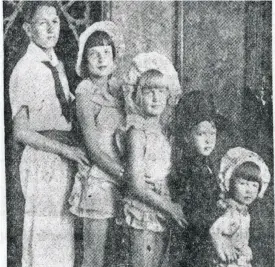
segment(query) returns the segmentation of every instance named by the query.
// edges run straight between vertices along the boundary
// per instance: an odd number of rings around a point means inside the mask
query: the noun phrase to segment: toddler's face
[[[161,114],[164,110],[166,106],[168,94],[168,91],[166,87],[144,87],[142,90],[142,94],[141,105],[143,112],[148,116],[153,117],[161,115]]]
[[[259,190],[259,183],[254,181],[249,181],[242,178],[236,178],[234,186],[233,197],[236,201],[244,205],[249,205],[257,198]]]
[[[96,77],[105,77],[112,73],[113,72],[114,64],[113,58],[112,47],[110,46],[94,46],[96,47],[92,47],[87,50],[87,57],[88,67],[89,73]]]
[[[41,47],[47,49],[55,47],[59,37],[60,27],[60,21],[55,8],[50,6],[42,6],[37,9],[30,25],[30,27],[28,27],[28,34],[32,41]]]
[[[190,142],[192,147],[195,148],[196,152],[204,156],[208,156],[211,154],[215,147],[216,143],[216,137],[217,131],[214,125],[215,124],[208,121],[203,121],[198,124],[192,128],[189,142]]]

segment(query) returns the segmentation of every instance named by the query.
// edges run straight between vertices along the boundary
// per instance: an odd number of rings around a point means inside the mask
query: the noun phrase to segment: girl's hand
[[[218,255],[222,261],[230,263],[236,261],[238,257],[238,252],[236,248],[229,242],[219,242],[219,244],[216,244],[215,247]]]
[[[242,255],[243,253],[246,257],[248,261],[252,261],[253,257],[252,251],[250,247],[246,246],[244,250],[242,250]]]
[[[71,146],[65,154],[65,157],[80,164],[86,165],[90,165],[90,163],[87,157],[85,152],[78,147]]]
[[[238,257],[238,253],[237,249],[233,246],[232,245],[228,245],[224,247],[224,251],[227,262],[231,263],[232,262],[236,261]]]
[[[171,216],[183,229],[184,227],[184,226],[188,225],[188,222],[186,220],[181,207],[179,204],[173,204],[173,205],[170,211]]]

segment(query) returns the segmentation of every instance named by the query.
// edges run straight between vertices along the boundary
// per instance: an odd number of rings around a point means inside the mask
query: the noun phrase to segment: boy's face
[[[110,46],[97,46],[89,48],[88,47],[87,53],[87,57],[88,67],[89,73],[96,77],[105,77],[112,73],[114,68],[114,62],[113,57],[112,46],[108,45]]]
[[[46,49],[54,48],[57,42],[59,37],[60,27],[60,21],[55,8],[51,6],[39,6],[34,15],[31,23],[27,25],[26,31],[31,40],[39,46]]]
[[[146,87],[142,89],[142,94],[141,107],[146,116],[155,117],[162,115],[161,114],[164,110],[166,106],[168,94],[168,91],[166,87],[160,87],[146,88]]]
[[[187,142],[189,142],[192,148],[193,147],[196,151],[196,152],[204,156],[208,156],[211,154],[215,147],[216,143],[216,137],[217,131],[215,126],[214,123],[207,121],[203,121],[198,124],[192,128],[190,135],[188,138]]]
[[[255,181],[249,181],[242,178],[236,178],[234,186],[233,197],[236,201],[244,205],[249,205],[257,198],[259,190],[259,183]]]

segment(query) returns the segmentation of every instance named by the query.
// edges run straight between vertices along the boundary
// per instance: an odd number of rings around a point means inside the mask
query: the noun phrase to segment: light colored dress
[[[215,233],[212,237],[220,239],[220,238],[224,238],[226,240],[223,242],[230,242],[237,250],[239,254],[237,260],[229,264],[221,262],[217,259],[214,266],[221,267],[251,267],[252,252],[249,246],[249,236],[250,220],[250,216],[248,212],[247,206],[238,203],[232,199],[227,199],[225,202],[227,206],[225,213],[214,223],[210,231],[211,233],[213,228],[217,229],[221,229],[217,236]]]
[[[147,188],[164,197],[170,200],[170,196],[167,184],[167,177],[170,171],[171,163],[171,147],[167,139],[163,134],[160,125],[156,122],[149,119],[145,120],[141,116],[135,115],[130,115],[127,120],[127,125],[143,132],[145,136],[144,153],[144,171],[145,173],[144,178]],[[165,217],[162,213],[142,202],[130,196],[130,193],[129,196],[125,198],[124,213],[126,224],[136,229],[149,230],[155,232],[164,232],[167,228],[167,223]]]
[[[116,213],[118,202],[120,199],[120,194],[117,188],[117,184],[113,177],[103,171],[95,164],[91,167],[79,167],[79,171],[76,175],[73,190],[69,201],[72,206],[70,209],[72,213],[80,217],[84,217],[94,219],[104,219],[113,218]],[[97,141],[101,150],[108,154],[108,155],[119,163],[119,157],[118,152],[114,144],[115,142],[115,131],[125,125],[125,119],[122,102],[117,98],[108,93],[106,88],[100,88],[94,84],[91,80],[87,79],[81,82],[77,88],[76,95],[84,95],[91,104],[91,108],[94,107],[95,120],[97,135]]]
[[[74,225],[73,217],[70,213],[66,204],[71,185],[72,171],[67,160],[55,154],[45,152],[26,146],[23,152],[20,164],[20,178],[25,201],[25,212],[24,217],[22,263],[22,267],[42,267],[46,266],[57,267],[72,267],[74,263]],[[71,131],[71,123],[68,123],[62,113],[61,107],[55,92],[55,85],[51,70],[42,63],[42,61],[47,61],[57,68],[64,90],[67,100],[73,97],[70,93],[66,76],[62,63],[61,64],[52,50],[52,61],[50,61],[47,55],[38,47],[31,42],[26,53],[17,64],[13,71],[10,81],[10,98],[13,117],[16,115],[22,106],[28,106],[30,128],[36,131],[53,130]]]

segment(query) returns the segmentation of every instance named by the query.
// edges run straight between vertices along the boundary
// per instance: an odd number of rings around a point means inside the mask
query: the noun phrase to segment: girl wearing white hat
[[[101,21],[94,24],[88,28],[81,34],[79,44],[79,50],[76,70],[78,75],[84,79],[78,86],[76,90],[76,100],[77,116],[82,132],[87,153],[90,159],[93,164],[91,168],[83,165],[79,165],[79,170],[75,178],[75,182],[71,196],[69,201],[71,205],[71,212],[76,215],[84,218],[83,236],[84,242],[84,257],[82,267],[87,267],[94,266],[99,267],[106,264],[106,244],[108,244],[108,233],[114,224],[114,219],[116,215],[117,203],[120,197],[118,185],[123,177],[124,170],[119,161],[118,156],[113,145],[113,140],[115,129],[124,125],[123,100],[119,93],[120,87],[113,83],[110,79],[115,65],[115,61],[121,54],[123,47],[123,39],[118,30],[115,24],[109,21]]]
[[[251,267],[252,253],[249,243],[249,238],[250,216],[248,212],[248,206],[255,201],[257,197],[262,198],[270,180],[270,174],[268,168],[262,159],[256,153],[240,147],[230,149],[222,159],[221,163],[219,176],[221,184],[221,188],[224,194],[222,194],[223,198],[220,203],[225,209],[224,214],[215,221],[210,230],[210,232],[216,253],[213,260],[214,266],[221,267]]]
[[[133,59],[124,89],[126,102],[127,118],[127,135],[126,158],[128,189],[125,200],[124,211],[124,221],[130,233],[130,248],[131,266],[137,267],[144,266],[150,266],[154,267],[161,266],[163,263],[168,242],[169,224],[170,219],[183,227],[186,222],[180,206],[172,202],[170,196],[167,184],[167,177],[170,171],[171,163],[171,147],[168,138],[164,133],[163,128],[160,123],[160,118],[165,112],[169,104],[173,104],[175,99],[180,93],[180,87],[176,71],[170,61],[164,56],[155,52],[149,53],[141,53]]]

